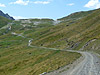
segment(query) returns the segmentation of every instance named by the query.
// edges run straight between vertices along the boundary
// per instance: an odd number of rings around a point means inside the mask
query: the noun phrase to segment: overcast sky
[[[28,18],[50,18],[55,19],[63,17],[68,15],[74,12],[81,11],[85,11],[99,8],[100,6],[100,1],[98,0],[0,0],[0,10],[1,10],[6,13],[8,13],[12,16],[17,19]]]

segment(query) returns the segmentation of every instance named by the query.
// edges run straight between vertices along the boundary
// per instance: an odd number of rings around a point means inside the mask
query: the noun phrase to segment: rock
[[[0,9],[0,16],[2,16],[6,18],[11,20],[15,20],[15,19],[7,14],[4,14]]]

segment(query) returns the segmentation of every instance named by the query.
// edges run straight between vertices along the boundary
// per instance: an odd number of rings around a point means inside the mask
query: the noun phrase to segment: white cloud
[[[6,7],[6,5],[5,4],[1,4],[0,2],[0,7]]]
[[[51,2],[47,1],[36,1],[32,3],[36,4],[49,4]]]
[[[75,4],[73,3],[71,3],[66,5],[70,6],[73,6]]]
[[[40,4],[48,4],[52,1],[54,0],[41,1],[39,1],[41,0],[35,1],[25,0],[27,1],[23,0],[18,0],[14,2],[10,2],[10,4],[17,4],[24,5],[28,5],[29,3]]]
[[[48,4],[52,1],[54,0],[48,0],[46,1],[35,1],[32,3],[37,4]]]
[[[100,1],[98,0],[91,0],[83,7],[92,8],[96,8],[94,9],[100,8]]]
[[[22,0],[18,0],[14,2],[9,3],[12,4],[17,4],[24,5],[28,5],[30,1],[28,0],[26,1]]]
[[[19,16],[13,16],[14,19],[27,19],[25,17]]]

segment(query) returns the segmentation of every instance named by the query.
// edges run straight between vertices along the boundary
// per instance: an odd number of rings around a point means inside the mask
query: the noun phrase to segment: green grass
[[[82,18],[93,13],[95,10],[90,10],[92,11],[82,11],[74,13],[71,14],[65,17],[58,19],[59,20],[64,22],[64,21],[77,20]]]
[[[1,35],[0,38],[0,74],[3,75],[38,75],[44,72],[49,72],[54,70],[59,69],[59,68],[72,63],[73,62],[81,56],[81,54],[77,53],[70,52],[64,51],[59,50],[62,49],[74,49],[78,50],[83,47],[86,43],[90,41],[90,40],[97,39],[97,40],[90,43],[88,43],[90,44],[83,49],[86,50],[91,50],[99,53],[100,51],[100,47],[99,49],[100,43],[100,20],[100,9],[95,10],[86,12],[80,12],[72,14],[67,17],[58,20],[65,20],[60,23],[56,25],[53,25],[53,20],[51,19],[30,19],[31,22],[36,22],[41,21],[42,23],[35,25],[32,23],[23,23],[21,22],[25,20],[16,21],[15,20],[11,26],[14,28],[5,35]],[[18,37],[18,36],[11,35],[11,32],[15,32],[19,34],[21,34],[27,37],[27,38]],[[38,47],[31,48],[27,46],[28,44],[29,38],[32,38],[32,45]],[[41,46],[51,48],[55,48],[59,49],[58,51],[54,51],[50,49],[44,49],[39,46]],[[3,32],[7,29],[3,30],[1,31]],[[22,25],[26,25],[25,27]],[[70,19],[69,21],[66,20]],[[93,46],[94,48],[94,49],[92,48]],[[77,20],[74,19],[76,18]]]
[[[81,48],[90,40],[95,38],[99,39],[100,37],[100,19],[99,21],[100,17],[100,13],[99,15],[100,9],[96,9],[98,10],[95,10],[90,14],[78,20],[71,24],[67,22],[63,22],[59,24],[48,29],[45,29],[44,32],[45,32],[47,33],[45,33],[41,35],[34,39],[32,44],[34,45],[50,47],[52,48],[53,47],[58,48],[58,45],[60,49],[65,49],[63,48],[71,49],[75,49],[79,50]],[[66,42],[61,42],[61,41],[65,41]],[[75,44],[79,43],[78,44],[78,45]],[[46,32],[47,30],[48,32]],[[74,17],[74,14],[73,15]],[[34,33],[33,34],[34,36]]]
[[[4,17],[0,16],[0,28],[6,25],[10,22],[12,21]]]
[[[9,34],[4,35],[0,36],[0,39],[3,39],[1,40],[0,41],[0,48],[1,46],[0,51],[0,75],[38,75],[44,72],[49,72],[54,70],[59,69],[59,68],[72,63],[73,62],[81,56],[81,54],[77,53],[70,52],[64,51],[59,51],[61,50],[55,51],[54,51],[50,49],[45,49],[37,47],[36,49],[36,47],[32,48],[27,46],[28,44],[28,40],[27,38],[23,39],[24,38],[16,36]],[[10,47],[5,47],[8,46]]]
[[[95,41],[92,41],[83,49],[89,51],[93,51],[99,54],[100,54],[100,46],[99,48],[100,44],[100,39],[96,39]]]
[[[70,64],[82,55],[78,54],[78,53],[65,52],[59,51],[54,51],[42,49],[38,49],[25,47],[23,49],[23,47],[21,48],[17,48],[13,50],[14,49],[6,50],[5,48],[5,51],[1,51],[0,54],[1,58],[0,56],[0,74],[3,75],[14,75],[12,74],[19,75],[36,75],[40,74],[44,72],[48,72],[59,68],[66,65]],[[9,51],[9,55],[8,53]]]

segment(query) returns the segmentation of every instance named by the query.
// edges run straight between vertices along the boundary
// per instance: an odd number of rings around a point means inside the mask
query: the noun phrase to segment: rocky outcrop
[[[0,9],[0,16],[2,16],[6,18],[12,20],[16,20],[12,17],[8,15],[10,14],[4,14]]]
[[[93,40],[89,40],[80,50],[84,50],[84,48],[85,48],[92,42],[98,40],[96,39],[91,39]]]

